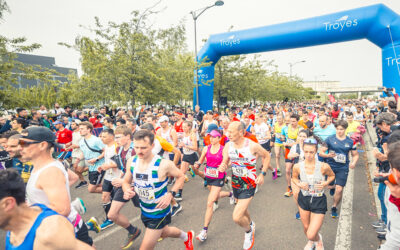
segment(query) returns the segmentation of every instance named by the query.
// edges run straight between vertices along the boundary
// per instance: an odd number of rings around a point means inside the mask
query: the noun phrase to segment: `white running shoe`
[[[213,205],[213,212],[215,212],[219,207],[218,203],[214,202]]]
[[[200,241],[200,242],[204,242],[207,238],[207,231],[203,229],[196,237],[196,239]]]
[[[320,238],[318,242],[315,242],[315,249],[318,250],[324,250],[324,247],[322,239],[322,235],[320,234],[319,233],[319,238]]]
[[[304,250],[314,250],[315,248],[315,243],[316,242],[312,241],[309,240],[307,244],[304,248]]]
[[[245,237],[243,247],[244,250],[248,250],[252,249],[252,248],[254,244],[254,232],[252,229],[249,233],[245,233]],[[252,226],[251,228],[253,229]]]
[[[78,198],[75,199],[75,200],[71,202],[71,206],[81,215],[85,214],[86,212],[86,208],[82,199]]]
[[[232,194],[230,198],[229,196],[230,201],[229,199],[230,202],[230,205],[234,205],[235,203],[235,199],[233,193]]]

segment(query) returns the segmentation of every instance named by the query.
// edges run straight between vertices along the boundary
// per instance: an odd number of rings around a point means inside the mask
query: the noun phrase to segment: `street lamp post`
[[[302,61],[298,61],[293,63],[289,63],[290,69],[290,78],[292,78],[292,67],[297,64],[301,63],[305,63],[307,61],[303,60]]]
[[[220,6],[224,5],[224,2],[220,0],[219,0],[214,3],[214,4],[191,12],[194,23],[194,27],[195,45],[195,53],[196,73],[196,104],[199,105],[199,101],[198,84],[199,84],[198,77],[198,62],[197,58],[198,54],[197,49],[197,31],[196,22],[199,16],[205,12],[206,10],[211,8],[215,6]]]

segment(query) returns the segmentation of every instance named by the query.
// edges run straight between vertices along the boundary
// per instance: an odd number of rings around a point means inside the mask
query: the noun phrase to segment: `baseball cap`
[[[75,122],[78,126],[81,122],[81,120],[77,119],[74,119],[73,122]]]
[[[219,129],[218,128],[218,126],[216,124],[212,123],[210,124],[209,124],[206,132],[208,135],[211,131]]]
[[[53,125],[62,124],[62,122],[58,120],[54,122]]]
[[[169,121],[169,118],[166,116],[164,115],[160,117],[159,122],[161,123],[162,122]]]
[[[36,141],[43,142],[43,141],[51,143],[55,143],[56,137],[54,133],[48,128],[46,127],[41,126],[39,127],[30,127],[26,129],[25,130],[23,134],[22,139],[27,139]]]
[[[221,137],[221,135],[217,130],[213,130],[209,133],[211,137]]]

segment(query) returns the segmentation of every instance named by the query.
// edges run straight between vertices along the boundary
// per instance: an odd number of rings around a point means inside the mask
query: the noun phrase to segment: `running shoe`
[[[182,207],[178,202],[175,207],[174,205],[172,208],[172,212],[171,215],[172,217],[176,215],[181,211],[182,211],[183,208]]]
[[[173,179],[171,176],[168,181],[168,185],[172,185],[173,183]]]
[[[194,246],[193,248],[193,243],[194,233],[192,230],[187,232],[188,237],[187,241],[184,242],[186,248],[184,249],[189,250],[193,250]]]
[[[277,168],[277,176],[279,177],[283,176],[282,175],[280,168]]]
[[[110,227],[114,225],[114,222],[108,219],[106,219],[100,226],[101,230],[103,230]]]
[[[255,222],[253,221],[252,220],[250,226],[254,235],[255,235]]]
[[[189,166],[189,171],[193,179],[195,177],[195,173],[192,167],[193,166]]]
[[[178,193],[176,193],[174,197],[175,200],[178,201],[182,201],[182,194]]]
[[[86,208],[82,199],[78,197],[72,202],[71,201],[71,206],[81,215],[85,214],[86,212]]]
[[[375,229],[377,234],[380,235],[386,235],[387,229],[386,231],[386,226],[384,225],[380,227]]]
[[[370,224],[375,228],[379,228],[383,226],[384,225],[386,224],[381,220],[377,220],[379,221],[376,221]]]
[[[284,196],[287,197],[291,197],[293,194],[292,189],[288,187],[287,190],[288,191],[284,193]]]
[[[272,180],[276,180],[278,178],[277,171],[277,170],[276,167],[272,173]]]
[[[299,220],[300,220],[300,215],[299,211],[298,211],[295,216],[296,219]]]
[[[214,202],[213,205],[213,212],[215,212],[219,207],[218,203]]]
[[[128,235],[125,241],[123,246],[121,246],[121,249],[127,249],[131,247],[133,243],[134,240],[139,237],[139,236],[141,232],[141,230],[137,228],[136,228],[135,232],[133,234],[129,233],[128,234]]]
[[[86,181],[81,181],[77,186],[76,184],[75,189],[78,189],[82,187],[88,186],[88,183]]]
[[[252,227],[251,225],[251,231],[247,233],[246,231],[245,236],[243,247],[244,250],[250,250],[254,245],[254,231]]]
[[[337,218],[338,216],[337,212],[337,208],[336,207],[332,207],[331,212],[331,217],[333,218]]]
[[[203,229],[196,237],[196,239],[200,241],[200,242],[204,242],[207,238],[207,231]]]
[[[90,230],[95,231],[97,233],[98,233],[102,230],[101,229],[97,220],[95,217],[92,217],[88,220],[87,225],[88,225]]]
[[[227,176],[226,178],[226,182],[225,183],[227,186],[228,190],[232,192],[232,180],[230,176]]]
[[[315,242],[315,249],[318,250],[324,250],[324,247],[322,239],[322,235],[320,233],[319,236],[319,241],[317,242]]]
[[[304,250],[314,250],[315,248],[315,243],[316,242],[312,241],[309,240],[307,244],[304,248]]]
[[[234,205],[235,203],[235,199],[233,194],[232,192],[230,198],[229,196],[230,201],[230,205]]]

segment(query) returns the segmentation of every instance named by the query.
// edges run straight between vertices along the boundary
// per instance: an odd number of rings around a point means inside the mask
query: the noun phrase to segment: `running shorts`
[[[153,218],[149,218],[143,215],[142,213],[141,218],[141,219],[145,227],[151,229],[161,229],[171,223],[171,213],[169,213],[169,214],[162,218],[155,219]]]
[[[183,162],[187,162],[191,165],[195,165],[193,164],[198,160],[198,156],[197,153],[194,152],[194,153],[188,155],[184,154],[182,160]]]
[[[207,185],[212,186],[223,187],[225,182],[225,177],[221,179],[216,179],[205,177],[205,182],[206,180]]]
[[[79,159],[78,167],[82,167],[81,168],[85,167],[85,160],[81,159],[80,159],[77,157],[72,157],[72,164],[75,165],[78,161]]]
[[[234,197],[234,198],[239,199],[247,199],[253,197],[255,193],[255,188],[245,189],[241,189],[234,188],[232,189]]]
[[[72,151],[64,151],[60,153],[57,157],[57,159],[65,160],[71,157],[72,153]]]
[[[298,204],[302,209],[306,211],[310,211],[311,213],[320,214],[325,214],[327,210],[327,199],[325,195],[324,193],[324,195],[320,197],[304,196],[301,191],[300,191],[298,195]]]
[[[105,192],[112,192],[113,188],[113,186],[111,182],[111,181],[104,179],[103,182],[102,187],[102,191]]]
[[[347,181],[348,174],[349,170],[347,169],[338,169],[332,168],[332,172],[333,171],[335,175],[335,180],[329,185],[338,185],[344,187],[346,185]]]
[[[101,184],[103,178],[105,174],[105,171],[103,171],[100,173],[97,171],[89,171],[89,183],[92,185],[97,185]]]
[[[86,224],[87,223],[82,223],[82,225],[76,233],[76,239],[77,239],[91,246],[93,245],[93,241],[91,237],[89,235],[88,230]]]
[[[123,192],[122,187],[114,187],[114,192],[113,199],[114,201],[123,202],[125,203],[129,201],[130,200],[125,200],[123,197],[124,193]],[[138,195],[135,195],[131,200],[132,202],[135,207],[140,207],[140,203]]]
[[[266,151],[271,152],[270,140],[265,143],[263,144],[260,144]]]

